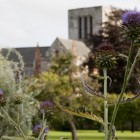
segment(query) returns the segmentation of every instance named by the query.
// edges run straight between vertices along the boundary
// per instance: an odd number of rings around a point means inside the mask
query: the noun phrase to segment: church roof
[[[89,54],[90,50],[85,44],[86,43],[84,43],[80,41],[68,39],[57,38],[66,49],[70,51],[72,50],[72,47],[76,47],[75,48],[77,55],[82,56],[87,56]]]
[[[20,48],[13,48],[20,53],[23,58],[23,61],[26,63],[33,63],[34,61],[36,47],[24,47]],[[45,57],[46,52],[46,50],[47,52],[50,47],[45,46],[43,47],[39,47],[41,55],[41,57]],[[12,53],[11,52],[9,60],[10,59],[16,61],[17,61],[17,57],[16,54]],[[2,49],[2,53],[5,55],[6,55],[8,50],[6,49]]]

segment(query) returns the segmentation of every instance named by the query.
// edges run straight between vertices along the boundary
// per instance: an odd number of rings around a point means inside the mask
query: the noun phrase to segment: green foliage
[[[50,70],[51,71],[54,73],[56,73],[60,75],[64,75],[65,74],[67,75],[71,73],[77,71],[75,70],[79,68],[75,67],[77,66],[73,64],[73,62],[75,58],[71,53],[66,52],[65,54],[58,54],[53,57],[52,56],[52,61],[51,65]]]
[[[133,132],[140,129],[139,127],[140,123],[140,118],[138,117],[140,114],[139,108],[140,102],[140,98],[137,99],[131,102],[125,104],[121,104],[119,110],[118,109],[118,114],[116,118],[116,122],[115,124],[116,128],[122,131],[129,130],[131,130]],[[109,113],[109,117],[111,120],[111,114],[112,116],[114,106],[110,106],[109,111],[110,109]],[[135,95],[131,94],[126,94],[124,95],[125,99],[127,97],[128,99],[128,97],[130,98]],[[110,96],[110,101],[112,97],[112,99],[118,98],[117,97],[117,95],[113,94],[111,95]]]
[[[1,81],[0,79],[0,84],[1,90],[2,88],[5,93],[11,92],[11,93],[13,92],[13,88],[16,81],[15,80],[15,76],[13,72],[14,71],[12,67],[12,63],[4,58],[0,53],[0,73],[1,71],[0,76]]]
[[[52,63],[50,68],[48,72],[44,72],[37,77],[34,78],[35,84],[33,85],[31,90],[34,91],[34,95],[37,100],[44,100],[48,99],[51,100],[55,99],[56,100],[62,105],[73,108],[78,109],[85,107],[90,109],[95,112],[99,112],[101,106],[97,107],[92,107],[96,104],[97,106],[97,102],[92,102],[91,98],[87,98],[87,95],[85,95],[83,89],[82,82],[79,76],[76,76],[80,73],[81,73],[80,69],[76,66],[74,61],[75,57],[68,53],[65,54],[58,54],[54,57],[52,59]],[[57,116],[53,122],[51,122],[51,127],[59,128],[58,127],[57,125],[62,124],[60,127],[62,126],[66,128],[67,129],[63,124],[67,124],[67,120],[71,117],[62,111],[56,106],[55,109],[55,114],[57,114]],[[89,78],[88,77],[87,75],[83,75],[84,78],[88,83],[90,85],[96,89],[100,88],[99,87],[97,80],[94,80],[94,84],[93,82],[92,84],[93,80]]]
[[[69,84],[69,77],[64,75],[65,76],[60,76],[54,73],[50,72],[43,72],[38,78],[37,82],[33,88],[32,86],[33,90],[37,91],[36,92],[36,95],[34,95],[36,99],[40,100],[51,99],[58,96],[62,97],[68,95],[69,97],[70,93],[71,95],[72,89],[69,85],[68,82]]]

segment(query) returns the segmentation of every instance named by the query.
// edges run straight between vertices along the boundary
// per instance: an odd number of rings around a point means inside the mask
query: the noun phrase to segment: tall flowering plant
[[[128,56],[125,56],[125,57],[127,60],[125,71],[124,80],[122,86],[121,91],[117,100],[109,102],[109,94],[107,90],[107,82],[108,78],[110,81],[110,77],[107,75],[107,71],[115,66],[117,62],[117,58],[120,57],[124,56],[118,52],[115,52],[111,44],[107,42],[102,43],[94,54],[93,58],[98,68],[103,71],[103,77],[99,76],[100,79],[103,79],[104,83],[103,88],[103,93],[95,91],[87,85],[85,81],[82,78],[82,82],[86,93],[90,96],[97,96],[103,99],[104,101],[104,118],[99,117],[95,115],[92,113],[87,112],[75,111],[71,109],[66,108],[62,106],[58,103],[56,102],[59,108],[60,108],[64,111],[73,115],[84,117],[98,122],[102,124],[104,126],[105,140],[112,140],[117,139],[116,134],[116,129],[114,124],[115,120],[120,104],[125,103],[132,101],[138,97],[140,93],[139,91],[135,96],[134,96],[130,98],[123,98],[124,96],[125,91],[130,78],[136,63],[140,55],[140,47],[139,49],[140,43],[140,12],[134,11],[128,11],[122,15],[122,24],[121,26],[125,36],[130,40],[131,40],[131,43]],[[110,104],[115,106],[111,120],[110,122],[108,119],[108,108]],[[134,52],[134,48],[136,48],[137,46],[137,53],[135,54]],[[135,55],[135,57],[131,57],[134,56]]]
[[[47,135],[49,130],[48,124],[48,120],[52,119],[54,116],[53,110],[53,106],[54,106],[52,102],[48,101],[42,101],[41,103],[40,101],[40,106],[36,115],[36,118],[38,118],[34,125],[32,129],[32,135],[33,135],[35,140],[45,140],[47,139]],[[14,104],[16,105],[18,110],[17,115],[17,121],[14,120],[6,110],[4,106],[5,106],[6,102],[6,98],[4,93],[0,88],[0,103],[1,117],[5,117],[6,116],[10,123],[14,126],[18,133],[22,136],[24,140],[29,140],[30,138],[30,137],[26,135],[22,129],[20,123],[21,123],[20,116],[21,105],[23,101],[23,99],[21,95],[16,95],[13,99]],[[2,139],[10,138],[11,137],[3,136]]]

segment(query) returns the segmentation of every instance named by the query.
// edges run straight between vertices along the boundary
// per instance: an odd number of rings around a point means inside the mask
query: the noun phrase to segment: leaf
[[[136,95],[130,98],[123,98],[120,103],[121,103],[121,104],[130,102],[134,100],[139,97],[140,93],[140,90]]]
[[[0,112],[0,117],[4,118],[3,114]]]
[[[104,124],[103,119],[102,118],[95,115],[91,113],[87,112],[76,111],[65,107],[61,105],[57,102],[55,100],[56,105],[63,111],[72,115],[83,117],[88,119],[96,121],[102,124],[103,126]]]
[[[109,81],[109,86],[111,86],[112,82],[112,80],[108,75],[107,78],[108,78],[110,82]]]
[[[136,95],[130,98],[131,97],[123,97],[121,101],[120,100],[120,104],[122,104],[130,102],[134,100],[139,97],[140,93],[140,90]],[[109,105],[109,106],[113,105],[117,103],[117,100],[116,100],[113,102],[107,101],[110,102]]]
[[[126,59],[128,59],[128,56],[121,53],[120,53],[117,55]]]
[[[85,82],[82,77],[81,75],[81,77],[82,82],[85,92],[88,94],[86,95],[93,96],[94,95],[105,99],[105,98],[101,92],[97,92],[96,90],[90,88]]]

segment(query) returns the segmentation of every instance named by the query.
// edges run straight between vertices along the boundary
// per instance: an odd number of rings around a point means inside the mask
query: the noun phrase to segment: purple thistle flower
[[[42,128],[40,124],[37,124],[33,127],[32,132],[34,136],[38,136],[41,131]],[[48,133],[49,129],[50,128],[46,127],[43,132],[44,133]]]
[[[2,96],[4,94],[2,90],[0,88],[0,96]]]
[[[4,106],[6,102],[4,94],[2,90],[0,88],[0,106]]]
[[[129,11],[125,13],[122,15],[122,25],[128,27],[135,27],[140,26],[140,12],[134,11]]]
[[[2,90],[0,88],[0,101],[3,100],[4,96],[4,94]]]
[[[40,109],[43,110],[52,110],[54,105],[53,104],[51,101],[42,101],[40,104]]]
[[[32,130],[33,134],[36,135],[40,133],[41,129],[41,125],[39,124],[38,124],[34,126]]]
[[[47,126],[44,130],[44,133],[48,133],[49,129]]]

